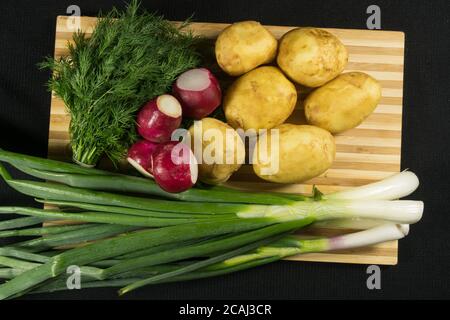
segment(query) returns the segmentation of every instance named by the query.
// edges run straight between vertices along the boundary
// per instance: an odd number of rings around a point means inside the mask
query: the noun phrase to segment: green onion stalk
[[[406,236],[409,231],[409,226],[388,223],[370,229],[329,238],[303,239],[288,235],[268,245],[262,246],[249,253],[235,256],[199,269],[170,277],[166,275],[178,270],[185,270],[186,265],[164,264],[139,269],[100,281],[97,277],[91,277],[93,272],[87,273],[82,271],[82,289],[101,287],[125,287],[119,292],[123,294],[138,288],[143,284],[155,284],[169,282],[184,281],[223,275],[270,263],[290,256],[308,253],[347,249],[366,246],[387,241],[398,240]],[[33,293],[50,292],[67,290],[64,277],[37,288]],[[0,278],[11,279],[24,272],[17,269],[0,269]],[[96,270],[95,275],[99,275],[103,272]],[[155,276],[165,274],[165,278]]]
[[[25,236],[37,236],[48,235],[67,232],[68,231],[83,229],[87,227],[87,224],[80,224],[78,225],[67,225],[61,226],[41,227],[35,228],[19,229],[0,231],[0,238],[16,237]]]
[[[135,216],[147,217],[162,218],[194,218],[205,219],[205,214],[189,214],[185,213],[165,212],[158,212],[149,210],[115,206],[107,205],[101,205],[89,203],[78,202],[70,201],[35,199],[38,202],[57,206],[59,209],[67,211],[68,210],[83,209],[83,211],[92,211],[114,213]],[[226,216],[224,213],[219,215],[211,215],[207,218],[219,217],[218,218]]]
[[[0,265],[5,266],[17,271],[14,273],[20,274],[37,267],[51,260],[49,257],[42,255],[30,253],[26,251],[9,248],[5,248],[0,251]],[[88,266],[84,266],[80,268],[81,273],[90,280],[94,279],[101,280],[101,275],[102,269],[94,267]]]
[[[82,247],[68,250],[51,258],[48,262],[27,271],[0,286],[0,299],[5,299],[27,291],[47,280],[54,278],[63,273],[69,265],[75,265],[83,266],[95,262],[125,254],[129,252],[178,241],[183,241],[210,236],[249,231],[276,224],[276,220],[268,218],[242,219],[238,222],[234,221],[207,222],[179,225],[155,229],[152,229],[133,232],[109,239],[102,240]],[[284,223],[279,224],[273,227],[278,227],[277,231],[281,233],[300,228],[313,222],[313,219],[303,219],[303,220]]]
[[[27,216],[20,221],[6,221],[0,236],[25,235],[37,235],[37,238],[16,243],[0,252],[1,264],[6,267],[0,273],[10,280],[0,286],[0,299],[12,298],[44,288],[48,282],[59,281],[68,266],[77,265],[87,269],[84,273],[92,285],[108,285],[123,283],[122,294],[148,284],[195,279],[228,273],[268,263],[291,255],[309,252],[318,252],[365,245],[406,234],[406,227],[394,224],[411,224],[421,219],[424,204],[420,201],[394,199],[408,195],[417,188],[418,178],[411,172],[403,172],[377,183],[323,196],[317,189],[311,197],[271,195],[274,202],[269,204],[262,202],[260,194],[248,193],[248,200],[231,202],[227,198],[234,198],[237,192],[220,187],[209,192],[196,192],[204,189],[193,189],[186,197],[175,199],[153,190],[148,197],[125,195],[124,191],[137,191],[136,186],[157,190],[151,181],[148,185],[146,179],[106,173],[100,170],[84,168],[74,165],[0,151],[0,161],[5,161],[30,174],[54,182],[44,182],[14,179],[0,163],[0,174],[8,185],[20,192],[58,206],[61,210],[44,210],[36,208],[12,206],[0,206],[0,213],[14,213]],[[362,218],[392,223],[352,235],[323,239],[297,239],[287,234],[311,224],[344,219],[357,219]],[[44,220],[67,220],[68,218],[85,224],[83,228],[44,227],[18,230],[21,226],[31,226]],[[105,185],[114,181],[122,181],[120,193],[106,192],[115,191]],[[65,249],[55,251],[55,247]]]
[[[414,223],[420,220],[423,210],[423,201],[401,200],[394,201],[386,200],[377,200],[363,199],[364,192],[360,192],[361,200],[347,200],[336,195],[326,196],[324,200],[316,201],[297,201],[288,205],[261,205],[245,204],[175,201],[137,197],[78,188],[47,182],[41,182],[22,180],[16,180],[11,177],[4,167],[0,165],[0,174],[8,185],[20,192],[35,197],[40,197],[51,200],[81,202],[95,204],[108,205],[160,212],[167,212],[191,214],[221,214],[225,215],[234,214],[239,218],[264,217],[274,218],[280,221],[289,221],[312,216],[316,220],[325,220],[341,218],[364,218],[381,219],[401,223]],[[31,210],[17,207],[13,209],[18,213]],[[379,183],[373,189],[382,189],[383,183]],[[4,208],[1,212],[6,212],[14,208]],[[414,175],[413,173],[407,172],[398,175]],[[370,187],[362,187],[368,189],[371,193],[375,192]],[[359,192],[356,187],[354,192]],[[409,193],[413,188],[408,188]],[[402,179],[397,176],[396,180]],[[136,220],[137,216],[132,218]]]
[[[246,254],[235,256],[204,268],[203,271],[190,273],[188,272],[183,273],[178,270],[185,270],[187,267],[181,267],[175,270],[171,271],[133,282],[131,282],[119,290],[119,294],[124,294],[134,290],[145,285],[169,282],[190,280],[225,274],[246,269],[265,264],[291,256],[316,252],[323,252],[368,246],[387,241],[398,240],[406,236],[409,232],[409,225],[404,225],[388,223],[377,227],[349,234],[337,236],[329,238],[305,239],[299,239],[294,236],[286,236],[279,240],[274,242],[268,246],[261,246],[254,251]],[[169,274],[175,274],[174,278],[167,276]]]
[[[281,259],[287,257],[295,255],[317,252],[323,252],[348,249],[368,246],[392,240],[398,240],[409,234],[409,225],[405,224],[400,224],[386,223],[379,226],[364,230],[348,234],[336,236],[329,238],[305,239],[300,239],[294,236],[287,236],[275,242],[268,246],[264,246],[259,248],[253,252],[228,259],[210,268],[211,269],[220,269],[234,266],[251,261],[277,256]]]
[[[246,232],[240,237],[246,242],[257,238],[251,238],[252,232],[257,233],[258,229],[263,228],[259,237],[271,236],[266,229],[272,228],[281,233],[297,229],[314,222],[315,218],[311,216],[285,222],[284,216],[280,222],[279,218],[272,216],[254,218],[249,217],[238,220],[225,220],[188,224],[184,224],[156,229],[144,230],[130,233],[117,237],[96,242],[86,246],[66,251],[51,258],[49,262],[35,268],[31,269],[6,283],[0,286],[0,298],[7,298],[28,290],[47,280],[58,276],[70,265],[86,265],[98,261],[122,255],[126,253],[169,243],[183,241],[210,236],[232,233]],[[243,242],[237,242],[239,236],[223,239],[215,243],[208,243],[214,248],[205,248],[214,252],[228,250],[234,245],[241,246]],[[194,255],[206,253],[201,251],[201,244],[197,244],[194,249],[187,247],[179,253],[181,259],[189,258],[189,249]],[[139,257],[134,260],[141,267],[152,264],[145,259],[155,259],[155,254],[148,257]],[[158,260],[157,253],[156,263],[166,262],[171,260]],[[132,264],[127,266],[124,270],[132,270]],[[148,280],[140,284],[149,284],[153,281]],[[260,251],[267,255],[267,248]],[[165,254],[165,259],[170,259],[170,255]],[[333,249],[331,245],[322,249]],[[310,244],[304,248],[312,247],[311,242]],[[115,264],[111,269],[118,268]],[[317,246],[320,241],[316,241],[315,245]],[[291,255],[291,248],[287,252]],[[145,263],[139,264],[143,259]],[[277,255],[286,256],[278,253]]]
[[[325,199],[334,200],[350,200],[355,199],[378,200],[392,200],[401,198],[407,196],[415,191],[419,185],[418,177],[412,171],[404,171],[393,175],[380,181],[355,188],[352,188],[347,190],[334,193],[324,196]]]
[[[60,219],[96,223],[102,223],[124,225],[147,227],[160,227],[188,223],[207,221],[210,221],[207,219],[171,218],[165,218],[149,217],[129,215],[107,212],[86,211],[80,212],[69,212],[63,211],[47,210],[29,207],[19,207],[5,206],[0,208],[0,214],[5,213],[11,213],[34,216],[39,218]],[[236,217],[233,215],[222,215],[222,219]]]
[[[97,225],[93,224],[81,229],[72,230],[65,232],[51,235],[47,235],[29,240],[16,243],[13,246],[23,248],[33,252],[40,252],[55,247],[69,246],[85,244],[89,243],[89,242],[102,239],[127,233],[132,231],[139,230],[139,228],[131,226],[116,225],[110,224],[99,224]]]
[[[47,219],[39,217],[21,217],[23,218],[9,219],[11,220],[1,221],[0,224],[0,230],[5,230],[18,228],[23,227],[31,226],[34,225],[39,224],[47,220]],[[1,231],[0,232],[1,235]]]
[[[94,175],[110,175],[114,173],[94,168],[87,168],[83,167],[70,163],[28,155],[13,152],[5,150],[0,148],[0,161],[16,165],[35,169],[40,170],[48,170],[51,168],[51,172],[68,173],[72,173]]]

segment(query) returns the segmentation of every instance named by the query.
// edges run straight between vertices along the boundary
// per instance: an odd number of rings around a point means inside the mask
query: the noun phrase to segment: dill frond
[[[68,45],[69,55],[58,59],[48,58],[40,64],[40,68],[50,68],[54,73],[48,83],[49,89],[63,100],[71,116],[70,133],[74,160],[87,165],[94,165],[104,153],[115,163],[124,156],[127,147],[136,140],[135,120],[136,112],[147,101],[170,90],[171,85],[179,74],[199,64],[199,56],[195,50],[195,46],[199,39],[190,32],[184,32],[183,27],[176,27],[162,17],[139,9],[138,1],[133,0],[122,13],[115,8],[106,15],[100,18],[90,38],[81,32],[73,33],[73,44]]]

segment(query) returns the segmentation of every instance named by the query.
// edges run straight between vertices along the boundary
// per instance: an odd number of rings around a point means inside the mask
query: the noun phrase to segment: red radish
[[[158,146],[152,155],[152,163],[153,173],[155,180],[161,188],[168,192],[179,192],[184,191],[192,187],[196,183],[198,175],[198,165],[194,155],[189,146],[181,142],[173,141],[169,141]]]
[[[129,148],[128,152],[127,161],[136,169],[143,175],[148,177],[153,178],[152,171],[151,160],[151,156],[154,151],[159,144],[145,140],[140,140],[135,143]]]
[[[181,103],[183,111],[183,115],[195,119],[199,120],[210,114],[220,105],[222,96],[219,83],[215,76],[206,68],[195,68],[187,71],[181,74],[177,79],[173,87],[173,94],[178,98]]]
[[[140,135],[144,138],[149,141],[158,143],[168,141],[170,140],[172,132],[180,126],[182,119],[182,109],[180,104],[176,98],[168,94],[164,94],[150,101],[142,107],[137,116],[137,128]]]

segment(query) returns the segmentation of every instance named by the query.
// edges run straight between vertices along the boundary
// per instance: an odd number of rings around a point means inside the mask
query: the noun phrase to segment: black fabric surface
[[[142,2],[147,9],[156,10],[172,20],[182,20],[194,13],[195,21],[230,22],[248,19],[258,20],[265,24],[366,29],[366,8],[373,3],[381,7],[382,30],[403,30],[406,34],[402,158],[402,168],[409,168],[420,176],[421,185],[412,198],[425,201],[425,215],[420,223],[411,227],[411,234],[400,242],[398,266],[382,267],[382,290],[370,290],[366,288],[366,266],[337,264],[289,262],[285,261],[227,276],[184,283],[147,287],[127,295],[124,299],[308,299],[449,298],[450,276],[450,245],[449,174],[449,158],[450,152],[448,123],[450,119],[449,50],[449,1],[304,1],[300,0],[258,1],[180,1],[155,0]],[[50,96],[44,85],[50,74],[38,70],[35,64],[53,52],[56,15],[63,15],[70,4],[80,5],[82,15],[96,15],[99,10],[107,11],[112,5],[123,6],[123,0],[69,1],[3,1],[0,11],[0,148],[44,157],[47,152],[48,127]],[[78,299],[102,299],[117,298],[115,289],[92,289],[34,296],[27,298]],[[33,200],[14,192],[0,181],[0,204],[31,205]]]

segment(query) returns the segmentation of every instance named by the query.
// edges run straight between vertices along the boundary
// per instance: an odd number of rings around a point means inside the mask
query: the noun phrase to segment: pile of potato
[[[338,38],[326,31],[314,28],[296,28],[286,33],[279,41],[265,28],[260,23],[253,21],[245,21],[232,24],[221,32],[216,41],[215,52],[218,65],[229,75],[238,77],[225,93],[223,107],[227,124],[217,121],[213,125],[224,128],[230,126],[235,129],[254,130],[258,134],[260,129],[279,129],[279,147],[277,159],[259,159],[258,154],[251,155],[254,170],[257,175],[268,181],[280,183],[298,183],[320,175],[330,167],[335,157],[336,149],[333,134],[339,133],[357,126],[374,111],[381,97],[381,86],[375,79],[365,73],[357,72],[342,73],[348,61],[348,51]],[[204,164],[199,166],[199,179],[209,183],[220,183],[226,181],[241,165],[210,165]],[[285,124],[298,102],[296,85],[313,89],[303,102],[304,111],[308,125]],[[264,167],[271,167],[271,161],[279,161],[279,170],[271,174],[264,173]],[[238,158],[242,159],[243,146],[238,143],[234,151],[224,148],[224,152],[235,152]],[[267,130],[266,134],[258,137],[257,145],[270,139],[271,131]],[[210,119],[203,119],[208,127],[212,125]]]

